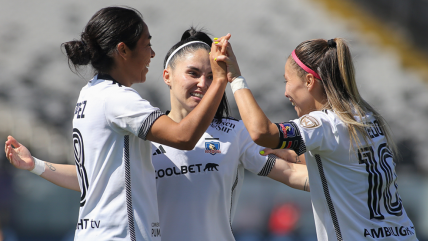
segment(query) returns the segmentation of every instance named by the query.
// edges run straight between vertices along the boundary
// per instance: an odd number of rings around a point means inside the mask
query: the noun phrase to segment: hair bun
[[[86,65],[90,63],[91,57],[90,53],[88,49],[87,44],[82,41],[70,41],[63,44],[65,50],[67,55],[72,63],[75,65]]]
[[[207,35],[209,34],[205,33],[203,29],[198,30],[193,27],[189,28],[191,29],[186,30],[183,34],[181,38],[181,41],[185,43],[185,42],[196,41],[202,41],[206,43],[211,46],[212,42],[212,39]]]

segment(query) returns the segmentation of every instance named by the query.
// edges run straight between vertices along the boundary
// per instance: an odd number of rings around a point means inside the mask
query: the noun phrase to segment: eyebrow
[[[201,72],[202,71],[198,68],[193,66],[187,66],[188,69],[190,69]],[[208,73],[212,73],[212,69],[211,71]]]
[[[187,68],[194,70],[200,71],[200,69],[196,67],[192,66],[187,66]]]

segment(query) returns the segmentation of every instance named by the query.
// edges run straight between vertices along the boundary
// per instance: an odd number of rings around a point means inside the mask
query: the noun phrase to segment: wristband
[[[240,76],[238,77],[237,77],[230,83],[232,89],[233,95],[237,90],[242,89],[248,89],[248,86],[246,82],[244,77]]]
[[[33,157],[35,165],[33,170],[29,171],[35,174],[40,176],[45,170],[45,162],[34,157]]]

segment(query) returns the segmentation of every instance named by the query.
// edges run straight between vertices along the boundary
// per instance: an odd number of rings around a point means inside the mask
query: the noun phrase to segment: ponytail
[[[327,101],[324,108],[332,110],[347,127],[351,140],[350,149],[355,151],[355,146],[360,147],[363,145],[368,145],[371,141],[366,129],[373,125],[366,122],[365,118],[368,113],[372,113],[379,125],[383,130],[389,146],[393,153],[398,157],[397,147],[393,141],[389,127],[383,117],[361,97],[356,84],[354,67],[351,54],[348,46],[344,39],[338,38],[327,41],[322,39],[318,39],[306,41],[300,44],[296,47],[295,52],[299,59],[312,70],[316,70],[321,79],[322,85],[326,95]],[[307,73],[303,69],[298,68],[298,74],[302,77]],[[364,144],[358,137],[358,132],[362,135]],[[295,68],[298,65],[294,62]]]

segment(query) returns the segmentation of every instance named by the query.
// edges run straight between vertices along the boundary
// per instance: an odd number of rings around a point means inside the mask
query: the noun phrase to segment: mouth
[[[292,106],[295,106],[295,104],[292,99],[289,98],[290,103],[291,101]]]
[[[195,97],[200,98],[202,99],[204,95],[201,93],[192,92],[191,94],[190,92],[190,95]]]

